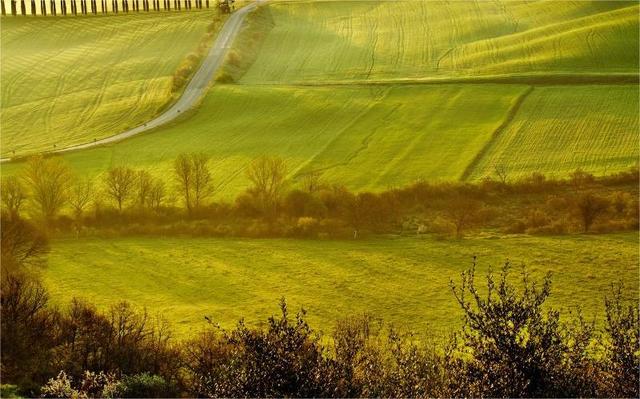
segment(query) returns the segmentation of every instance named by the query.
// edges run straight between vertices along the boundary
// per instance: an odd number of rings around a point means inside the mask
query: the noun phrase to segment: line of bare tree
[[[49,6],[45,0],[41,0],[38,8],[35,0],[31,0],[29,10],[27,10],[27,6],[25,0],[20,0],[19,6],[17,0],[0,0],[2,15],[25,16],[28,14],[34,16],[38,15],[43,16],[72,15],[91,15],[114,13],[140,12],[140,1],[142,4],[142,11],[172,11],[171,0],[163,0],[162,7],[159,0],[111,0],[111,7],[107,7],[107,0],[102,0],[99,8],[96,0],[90,0],[89,5],[86,0],[80,0],[80,8],[78,8],[77,0],[50,0]],[[210,0],[193,0],[193,5],[191,0],[173,0],[173,10],[179,11],[183,9],[190,10],[195,6],[196,9],[210,8],[211,4]],[[235,0],[214,0],[215,7],[223,13],[231,13],[235,8]],[[9,2],[9,12],[7,12],[7,7],[5,2]]]
[[[94,180],[78,177],[61,158],[37,156],[28,160],[20,174],[2,178],[2,205],[9,215],[17,215],[25,210],[44,225],[56,225],[62,219],[71,219],[76,230],[83,226],[125,225],[129,224],[170,225],[177,222],[198,225],[197,229],[215,235],[342,237],[358,238],[364,233],[432,233],[460,238],[473,229],[489,229],[510,233],[561,234],[571,232],[600,232],[638,229],[638,169],[599,178],[581,171],[574,172],[568,179],[550,180],[538,174],[510,182],[491,180],[475,183],[438,183],[418,182],[409,186],[375,193],[367,192],[353,193],[343,186],[329,183],[318,172],[291,176],[284,160],[276,157],[258,157],[244,168],[248,187],[232,203],[215,199],[221,185],[216,180],[211,160],[204,153],[184,153],[174,159],[171,179],[164,179],[144,169],[136,169],[123,165],[114,166]]]

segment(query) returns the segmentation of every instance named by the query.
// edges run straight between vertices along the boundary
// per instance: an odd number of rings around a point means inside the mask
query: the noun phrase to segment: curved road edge
[[[258,5],[268,0],[257,0],[243,7],[232,14],[223,26],[209,52],[177,101],[168,109],[148,122],[115,135],[87,143],[74,145],[57,150],[45,152],[49,154],[62,153],[89,148],[120,141],[161,126],[175,119],[184,112],[192,108],[204,95],[210,87],[210,83],[221,66],[226,55],[238,33],[247,14],[255,10]],[[0,163],[10,162],[14,158],[0,158]]]

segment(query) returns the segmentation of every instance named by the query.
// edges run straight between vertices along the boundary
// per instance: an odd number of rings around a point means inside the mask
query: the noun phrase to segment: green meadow
[[[258,28],[253,26],[241,40],[239,57],[248,56],[256,59],[241,77],[240,83],[298,83],[321,84],[326,81],[359,80],[366,81],[460,76],[505,75],[524,73],[548,74],[569,73],[638,73],[638,53],[632,50],[638,48],[638,4],[634,2],[584,2],[458,1],[454,2],[432,1],[357,1],[303,2],[270,4],[254,15],[260,21],[257,25],[268,32],[260,44],[257,56],[241,53],[243,41],[255,41]]]
[[[459,281],[460,272],[470,267],[474,256],[478,257],[478,279],[483,278],[490,265],[496,270],[507,260],[513,263],[515,278],[524,263],[534,279],[542,279],[547,272],[552,272],[553,288],[550,304],[555,308],[575,311],[579,305],[590,318],[597,316],[602,322],[604,297],[612,283],[624,282],[629,296],[638,297],[637,232],[624,234],[544,237],[486,235],[462,240],[444,241],[423,237],[388,237],[351,241],[264,239],[149,238],[70,239],[54,241],[48,265],[43,272],[45,282],[56,302],[62,305],[74,297],[85,298],[104,308],[122,299],[167,318],[179,335],[188,336],[203,327],[205,314],[227,328],[243,317],[253,326],[276,312],[279,298],[285,296],[292,309],[305,308],[314,327],[329,332],[337,319],[350,314],[369,312],[403,328],[422,334],[430,332],[443,333],[461,324],[461,314],[449,288],[449,280]]]
[[[286,159],[293,181],[308,172],[319,171],[326,180],[343,184],[354,190],[382,190],[392,186],[409,184],[419,179],[434,180],[478,179],[492,175],[495,164],[506,165],[511,179],[539,172],[558,177],[564,176],[578,168],[601,174],[626,169],[636,164],[638,156],[638,88],[630,85],[598,86],[560,86],[531,88],[523,85],[478,84],[452,84],[448,85],[355,86],[338,88],[282,86],[218,85],[205,97],[200,110],[171,126],[118,143],[64,155],[79,174],[97,176],[115,164],[146,168],[159,175],[170,173],[173,161],[178,154],[195,150],[202,151],[211,156],[213,174],[220,198],[233,198],[248,186],[243,169],[252,159],[261,155],[276,155]],[[8,172],[21,166],[17,164],[4,167]]]
[[[169,182],[173,160],[181,153],[198,151],[209,155],[217,199],[231,200],[249,186],[244,170],[251,160],[262,155],[283,157],[293,183],[309,172],[319,172],[324,180],[353,189],[379,191],[424,179],[430,181],[477,181],[494,174],[495,166],[505,167],[510,180],[537,172],[560,178],[579,168],[601,176],[638,165],[640,88],[638,84],[639,8],[638,2],[594,1],[451,1],[271,1],[249,15],[214,84],[198,106],[167,125],[120,142],[62,155],[79,176],[99,178],[111,167],[123,165],[145,169]],[[131,237],[55,239],[43,276],[55,302],[62,305],[77,295],[104,307],[124,299],[168,318],[181,336],[192,334],[208,315],[228,327],[243,316],[252,324],[277,311],[277,299],[285,295],[293,308],[306,307],[313,325],[328,330],[341,316],[368,311],[420,333],[433,329],[441,333],[459,324],[461,315],[447,285],[478,256],[480,273],[509,259],[516,265],[526,264],[535,279],[553,271],[552,306],[573,310],[580,304],[588,315],[602,315],[603,297],[609,285],[623,279],[631,295],[638,295],[638,233],[554,236],[478,235],[460,241],[422,237],[382,237],[349,241]],[[0,142],[2,157],[40,152],[114,135],[149,120],[171,101],[172,76],[183,60],[199,46],[215,13],[211,11],[65,18],[2,18],[1,33],[2,59],[0,63],[2,136]],[[2,175],[17,173],[22,162],[2,164]]]
[[[216,13],[212,11],[168,14],[161,17],[153,14],[94,16],[82,17],[2,18],[0,45],[2,49],[0,72],[2,81],[0,115],[2,122],[1,157],[28,154],[83,143],[113,135],[147,121],[171,100],[172,75],[186,56],[196,50]]]
[[[497,164],[506,166],[512,178],[539,172],[561,177],[578,168],[597,174],[612,173],[638,164],[638,84],[628,82],[638,76],[638,4],[633,2],[426,2],[269,2],[250,15],[228,58],[223,70],[235,83],[214,85],[199,107],[169,125],[119,143],[65,155],[80,174],[97,176],[113,165],[127,164],[165,175],[177,153],[200,150],[211,156],[219,195],[231,199],[247,186],[243,171],[250,159],[263,154],[285,157],[293,180],[310,171],[320,171],[323,177],[356,190],[380,190],[418,180],[476,180],[491,175]],[[3,62],[3,115],[2,155],[16,149],[18,154],[78,143],[114,134],[149,119],[168,100],[172,72],[202,36],[212,13],[202,12],[157,18],[137,15],[101,17],[87,29],[85,19],[48,20],[47,30],[36,23],[8,19],[2,28]],[[17,166],[7,165],[4,173],[13,173]],[[36,70],[37,76],[25,75],[25,70]]]

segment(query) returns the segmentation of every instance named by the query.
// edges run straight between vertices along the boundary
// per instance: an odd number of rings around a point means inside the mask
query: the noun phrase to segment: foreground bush
[[[464,314],[464,327],[450,339],[436,345],[418,341],[370,315],[350,316],[338,321],[332,334],[326,337],[309,327],[304,310],[290,317],[285,301],[281,301],[281,316],[269,318],[266,328],[249,328],[242,321],[230,332],[212,324],[194,339],[183,342],[174,341],[164,325],[125,303],[100,312],[94,306],[76,300],[63,312],[49,306],[47,292],[32,274],[14,271],[2,275],[2,383],[15,384],[20,395],[52,397],[280,397],[449,397],[453,396],[530,397],[638,397],[638,368],[640,364],[640,318],[636,302],[625,302],[621,286],[606,297],[604,328],[600,329],[580,316],[563,318],[544,303],[551,293],[551,278],[533,283],[523,269],[521,281],[513,282],[508,264],[499,275],[488,273],[485,286],[477,287],[473,268],[463,274],[459,285],[452,284],[452,291]]]

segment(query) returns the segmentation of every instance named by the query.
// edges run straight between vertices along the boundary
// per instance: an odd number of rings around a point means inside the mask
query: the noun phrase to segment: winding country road
[[[119,141],[158,127],[167,123],[180,116],[183,112],[192,108],[207,91],[211,81],[220,67],[228,51],[239,32],[246,15],[254,10],[261,3],[268,0],[257,0],[233,13],[221,29],[215,41],[202,63],[189,82],[181,96],[171,107],[153,119],[141,125],[118,134],[87,143],[75,145],[52,151],[47,153],[60,153],[89,148]],[[0,162],[9,162],[12,158],[1,158]]]

